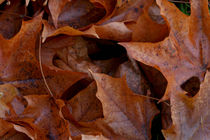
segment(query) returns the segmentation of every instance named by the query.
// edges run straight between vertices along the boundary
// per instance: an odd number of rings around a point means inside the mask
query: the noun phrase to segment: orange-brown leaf
[[[207,71],[204,82],[202,84],[201,82],[200,91],[193,97],[192,98],[187,96],[182,93],[176,94],[177,95],[172,95],[171,99],[171,103],[172,107],[171,106],[173,124],[172,127],[166,130],[163,130],[163,133],[166,139],[169,140],[179,139],[182,140],[187,139],[196,140],[201,139],[205,140],[209,139],[210,135],[210,127],[209,129],[210,123],[210,115],[209,111],[210,97],[209,95],[210,91],[210,72],[208,71]]]
[[[155,43],[139,43],[135,42],[127,43],[121,43],[127,50],[129,55],[135,59],[139,61],[152,66],[156,68],[161,71],[168,81],[168,85],[166,90],[165,95],[161,100],[168,99],[169,94],[174,94],[181,91],[181,85],[187,80],[196,75],[202,82],[206,69],[210,67],[210,22],[210,18],[208,10],[208,5],[207,0],[200,0],[202,1],[192,0],[191,3],[192,11],[191,16],[187,16],[182,13],[175,5],[171,3],[166,0],[158,0],[157,2],[161,9],[161,13],[167,20],[170,26],[170,32],[169,36],[163,41]]]
[[[68,123],[67,122],[63,117],[61,112],[61,108],[64,106],[64,102],[61,100],[56,100],[53,98],[47,95],[30,95],[25,97],[28,103],[27,107],[22,114],[15,118],[11,118],[10,120],[14,125],[16,130],[25,133],[36,140],[42,139],[45,140],[45,139],[68,140],[70,136],[69,127]]]
[[[151,125],[151,121],[153,118],[158,112],[157,107],[156,109],[155,104],[150,101],[150,100],[140,96],[132,92],[127,86],[125,77],[121,78],[113,78],[106,75],[102,74],[93,73],[93,76],[97,83],[98,90],[97,91],[97,96],[102,103],[104,116],[104,121],[109,127],[113,129],[114,133],[123,137],[134,140],[135,139],[149,139],[151,138],[150,129]]]

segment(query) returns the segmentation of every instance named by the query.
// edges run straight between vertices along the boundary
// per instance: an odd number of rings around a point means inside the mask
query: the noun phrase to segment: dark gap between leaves
[[[181,86],[182,89],[188,93],[186,95],[189,97],[193,97],[194,96],[199,92],[200,88],[200,81],[198,77],[192,76],[194,77],[189,78],[186,82],[184,82]]]

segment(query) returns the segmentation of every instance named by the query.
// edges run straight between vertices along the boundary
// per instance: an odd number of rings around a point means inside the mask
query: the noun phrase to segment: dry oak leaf
[[[26,134],[31,138],[35,140],[49,140],[53,139],[60,140],[69,140],[70,134],[68,122],[64,119],[61,112],[61,108],[65,105],[63,101],[59,99],[56,100],[48,95],[30,95],[23,97],[27,100],[28,104],[27,108],[24,111],[24,112],[17,117],[13,118],[10,118],[9,121],[13,123],[16,130],[22,132]]]
[[[12,124],[4,120],[0,119],[0,139],[3,140],[31,140],[28,136],[23,133],[19,132],[14,129]]]
[[[79,93],[66,103],[69,109],[70,110],[71,110],[72,115],[76,121],[92,121],[97,119],[103,117],[102,106],[100,102],[96,97],[96,89],[97,91],[96,83],[94,82],[92,82],[88,87],[81,91]]]
[[[21,27],[22,21],[22,17],[20,17],[25,15],[25,7],[24,3],[22,3],[18,0],[12,0],[11,2],[10,0],[10,5],[5,4],[0,6],[2,7],[1,10],[4,11],[4,12],[0,14],[0,34],[1,34],[6,38],[8,39],[13,37],[14,35],[18,33]],[[10,13],[15,13],[13,14],[8,14]]]
[[[210,71],[207,71],[205,78],[203,83],[201,83],[200,90],[193,98],[187,96],[182,93],[174,95],[172,95],[171,102],[172,108],[171,106],[173,124],[172,127],[166,130],[162,130],[164,135],[167,140],[173,140],[177,139],[182,140],[197,140],[201,139],[204,140],[208,140],[210,137],[210,115],[209,110],[210,98],[209,93],[210,95]]]
[[[138,95],[133,93],[128,87],[127,83],[126,82],[125,76],[122,78],[113,78],[104,74],[93,73],[93,76],[96,81],[98,90],[96,95],[102,103],[104,117],[104,121],[109,127],[113,129],[114,133],[123,137],[127,139],[138,140],[143,140],[150,139],[151,137],[150,130],[152,118],[159,112],[156,107],[154,103],[144,97]]]
[[[18,90],[13,86],[9,84],[2,84],[4,85],[0,85],[0,118],[5,118],[7,114],[11,114],[10,109],[11,105],[10,105],[12,101],[18,94]]]
[[[69,26],[70,26],[76,29],[80,29],[85,28],[89,26],[94,23],[96,23],[105,16],[106,12],[105,9],[101,8],[102,7],[97,7],[92,3],[88,0],[71,0],[70,2],[65,5],[60,14],[58,18],[58,24],[57,22],[58,27]],[[47,21],[51,22],[50,20]]]
[[[21,29],[19,33],[15,35],[11,40],[7,40],[0,36],[0,43],[1,41],[0,50],[0,79],[1,83],[9,83],[19,88],[19,90],[22,95],[35,94],[45,94],[48,92],[44,84],[41,74],[39,62],[36,57],[35,50],[36,45],[38,37],[40,33],[42,21],[41,23],[41,16],[38,16],[28,21],[23,21]],[[88,76],[85,74],[68,71],[54,69],[47,66],[43,64],[43,71],[45,74],[47,82],[52,91],[56,97],[60,97],[69,87],[78,81]]]
[[[57,26],[57,24],[58,18],[64,7],[67,3],[68,2],[72,1],[70,0],[49,0],[48,5],[50,11],[53,21],[53,22],[55,26],[56,28]]]
[[[119,43],[126,48],[129,55],[135,59],[141,62],[154,67],[161,71],[168,81],[168,85],[165,93],[161,100],[165,100],[169,98],[170,94],[174,94],[178,92],[182,91],[180,85],[189,79],[194,76],[197,76],[202,82],[204,74],[206,70],[210,65],[210,18],[208,8],[208,0],[191,0],[191,15],[189,16],[183,14],[175,5],[171,3],[166,0],[156,0],[161,9],[161,13],[166,19],[170,27],[170,32],[169,36],[163,41],[156,43],[139,43],[135,42],[125,43]]]
[[[102,135],[95,135],[97,136],[91,135],[82,135],[82,139],[80,140],[110,140],[108,139]]]

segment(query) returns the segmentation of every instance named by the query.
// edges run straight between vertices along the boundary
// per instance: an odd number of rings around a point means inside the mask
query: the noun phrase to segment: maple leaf
[[[210,136],[210,128],[209,130],[210,122],[210,116],[209,109],[210,99],[209,95],[210,91],[210,85],[209,87],[210,81],[210,71],[207,71],[204,82],[202,84],[201,82],[200,90],[194,97],[190,98],[185,95],[182,93],[177,94],[172,96],[171,101],[171,107],[173,124],[172,127],[166,130],[163,130],[163,133],[166,139],[169,140],[179,139],[182,140],[189,139],[193,140],[202,139],[207,140]]]
[[[97,93],[96,95],[102,103],[104,118],[103,122],[104,121],[109,127],[113,129],[114,133],[121,136],[126,138],[127,139],[147,139],[151,138],[150,133],[151,120],[158,112],[158,111],[154,104],[144,97],[142,97],[138,95],[133,93],[127,86],[125,77],[121,78],[113,78],[104,74],[93,73],[93,76],[96,81],[97,85]]]
[[[44,84],[40,69],[40,65],[35,53],[36,42],[38,38],[41,28],[41,16],[38,16],[33,19],[28,21],[23,21],[21,29],[11,40],[7,40],[0,36],[0,41],[2,44],[0,47],[0,77],[1,83],[8,83],[12,84],[20,89],[21,94],[25,95],[32,94],[46,94],[47,90]],[[88,76],[84,74],[68,71],[54,69],[47,66],[43,64],[43,71],[45,74],[47,82],[52,90],[56,97],[60,97],[68,88],[76,82]]]
[[[204,74],[206,70],[210,65],[210,27],[210,18],[208,10],[208,0],[202,0],[201,1],[193,0],[191,2],[191,7],[192,11],[190,16],[184,15],[175,5],[171,3],[166,0],[156,0],[161,9],[161,13],[166,19],[170,27],[170,32],[169,36],[163,41],[155,43],[139,43],[135,42],[125,43],[119,43],[126,48],[129,55],[135,59],[146,64],[154,67],[161,71],[168,81],[168,85],[165,94],[162,98],[162,100],[168,99],[168,96],[182,90],[180,86],[182,84],[190,78],[196,75],[202,82]]]
[[[70,136],[69,127],[69,126],[66,120],[62,117],[61,113],[61,109],[64,105],[64,102],[61,100],[56,100],[53,98],[47,95],[30,95],[23,97],[27,100],[28,104],[28,105],[22,114],[21,113],[18,117],[7,119],[10,121],[9,122],[13,123],[15,129],[26,134],[31,138],[37,140],[53,139],[60,140],[68,140]]]

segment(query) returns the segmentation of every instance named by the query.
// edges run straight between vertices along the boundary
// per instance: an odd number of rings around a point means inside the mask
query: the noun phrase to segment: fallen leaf
[[[149,12],[149,9],[154,9],[154,4],[156,7],[156,3],[153,2],[153,6],[152,4],[143,5],[142,11],[137,20],[135,21],[137,22],[132,22],[126,23],[126,25],[132,32],[132,41],[137,42],[153,42],[162,41],[164,38],[168,36],[168,27],[165,22],[161,23],[159,23],[152,19]]]
[[[49,10],[50,10],[54,25],[55,25],[56,28],[57,26],[57,24],[58,18],[63,9],[67,3],[68,2],[72,1],[70,0],[49,0],[48,4]]]
[[[115,133],[128,139],[150,139],[151,137],[150,131],[151,121],[153,118],[158,112],[157,108],[155,106],[150,100],[138,95],[133,93],[127,86],[125,77],[121,78],[113,78],[108,76],[104,74],[101,74],[93,73],[93,76],[96,81],[97,85],[97,95],[96,95],[102,103],[104,117],[104,121],[109,127],[113,129],[114,133]]]
[[[64,140],[69,140],[70,135],[69,128],[67,121],[63,118],[61,111],[61,109],[64,105],[64,102],[61,100],[55,100],[54,98],[47,95],[28,95],[30,96],[25,96],[26,101],[27,99],[28,105],[27,107],[22,114],[15,118],[11,118],[9,121],[13,123],[15,127],[15,129],[19,131],[27,134],[27,135],[35,140],[41,140],[39,139],[45,140],[49,139]]]
[[[97,136],[89,135],[82,135],[82,139],[80,140],[109,140],[107,138],[102,135],[95,135]]]
[[[175,5],[171,3],[166,0],[156,0],[161,9],[161,13],[167,20],[170,26],[170,32],[169,36],[163,41],[155,43],[139,43],[135,42],[127,43],[119,43],[127,49],[129,55],[135,59],[141,62],[154,67],[161,71],[168,81],[168,85],[164,96],[161,101],[168,99],[170,95],[182,91],[180,86],[186,81],[192,77],[197,76],[202,82],[204,74],[206,70],[210,65],[210,28],[209,29],[210,21],[210,17],[208,13],[208,4],[207,0],[200,0],[202,1],[192,0],[191,3],[192,11],[190,16],[184,15]]]
[[[96,89],[97,91],[96,83],[94,82],[92,82],[88,87],[81,91],[75,96],[70,100],[67,103],[67,107],[68,105],[70,112],[71,110],[72,115],[76,121],[92,121],[97,119],[98,118],[103,117],[102,106],[100,102],[96,97]]]
[[[134,67],[131,61],[127,61],[123,63],[119,66],[119,67],[115,75],[118,77],[121,77],[126,76],[126,81],[128,86],[134,93],[141,94],[145,95],[147,92],[147,91],[149,88],[145,79],[139,68]]]
[[[41,15],[31,20],[27,21],[23,21],[22,26],[20,32],[16,36],[9,40],[7,40],[0,36],[0,41],[2,44],[0,47],[0,71],[1,83],[9,83],[19,88],[19,90],[22,95],[35,94],[46,94],[49,92],[46,88],[41,74],[40,65],[35,53],[36,42],[38,38],[39,33],[41,29]],[[69,87],[78,81],[88,76],[81,73],[77,73],[69,71],[51,69],[51,68],[43,64],[43,71],[45,75],[47,83],[52,91],[56,97],[60,97]]]
[[[18,97],[18,90],[13,86],[9,84],[3,84],[5,85],[0,85],[0,118],[6,118],[6,116],[10,114],[11,116],[13,112],[10,111],[12,111],[11,108],[11,104],[13,100],[17,95]]]
[[[5,4],[4,6],[2,5],[3,6],[3,10],[4,12],[0,14],[0,34],[4,36],[3,37],[7,39],[11,38],[16,34],[18,33],[21,27],[22,21],[22,17],[20,17],[25,15],[25,5],[18,0],[12,0],[14,1],[10,1],[10,5]]]
[[[88,69],[93,70],[91,71],[99,72],[101,71],[99,67],[92,63],[92,62],[88,55],[88,51],[87,46],[89,45],[87,41],[84,38],[80,37],[60,36],[50,40],[43,44],[42,55],[43,60],[43,64],[45,64],[51,66],[52,68],[55,67],[53,63],[53,59],[55,56],[62,60],[74,71],[77,72],[89,73]]]
[[[84,28],[90,25],[99,21],[105,14],[105,10],[102,8],[95,7],[89,0],[71,0],[71,2],[66,4],[59,16],[58,19],[58,27],[69,26],[74,27],[72,28],[79,29]]]
[[[209,107],[210,99],[209,95],[210,91],[210,85],[209,87],[210,79],[210,71],[207,71],[204,81],[200,86],[200,91],[193,97],[189,97],[181,93],[174,95],[172,95],[171,102],[171,108],[173,124],[172,127],[166,130],[163,130],[163,133],[166,139],[169,140],[179,139],[182,140],[187,139],[196,140],[200,139],[207,140],[210,136],[210,128],[209,130],[210,120]]]

